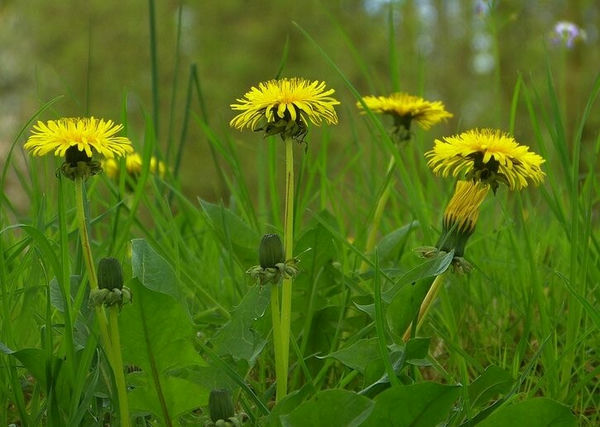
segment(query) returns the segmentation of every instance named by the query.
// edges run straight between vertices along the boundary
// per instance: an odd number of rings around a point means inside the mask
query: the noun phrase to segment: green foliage
[[[534,398],[525,401],[503,406],[478,425],[485,427],[497,427],[511,425],[521,425],[525,423],[533,427],[552,426],[559,426],[564,427],[577,425],[576,420],[569,408],[551,399],[545,398]]]
[[[236,360],[244,359],[252,366],[262,351],[267,342],[267,337],[270,327],[265,314],[270,298],[270,285],[263,287],[255,286],[246,294],[238,306],[233,309],[231,320],[216,332],[211,342],[219,355],[229,355]]]
[[[133,390],[129,393],[132,410],[142,413],[149,411],[166,423],[175,417],[207,403],[208,391],[185,379],[170,374],[171,370],[191,366],[205,366],[204,362],[193,346],[194,330],[189,316],[184,308],[173,296],[176,292],[176,284],[172,270],[143,240],[133,240],[132,245],[132,263],[134,278],[128,283],[133,295],[133,304],[125,306],[119,318],[124,362],[134,367],[134,371],[126,377],[133,385]]]
[[[422,426],[436,425],[444,420],[448,415],[460,392],[460,387],[425,382],[417,384],[393,387],[376,396],[373,410],[363,425],[368,426],[394,425],[403,426],[407,425]]]
[[[25,15],[20,1],[2,5],[2,17],[18,16],[31,37],[10,36],[32,43],[20,71],[37,79],[12,86],[8,60],[5,91],[35,87],[9,106],[27,111],[20,120],[8,115],[0,136],[12,142],[4,153],[0,183],[0,425],[118,425],[119,401],[106,345],[101,342],[97,317],[88,300],[90,288],[74,209],[73,182],[53,178],[61,162],[17,155],[31,125],[36,119],[105,114],[120,121],[145,161],[153,154],[167,162],[166,177],[154,176],[146,163],[138,179],[92,177],[85,183],[87,217],[93,258],[114,257],[123,265],[124,285],[132,289],[133,303],[122,306],[118,319],[131,419],[137,425],[209,425],[208,398],[210,391],[224,389],[232,396],[236,419],[248,425],[290,426],[317,425],[600,425],[599,368],[594,358],[600,345],[600,255],[598,102],[600,83],[596,37],[570,51],[541,43],[560,8],[539,13],[538,7],[514,1],[483,2],[491,8],[473,16],[471,6],[435,7],[436,18],[419,2],[395,2],[367,14],[364,1],[291,3],[283,0],[266,9],[240,0],[217,5],[152,2],[150,59],[129,52],[146,50],[148,30],[139,5],[124,5],[117,20],[105,3],[92,0],[84,9],[35,0]],[[303,145],[297,145],[293,251],[299,272],[294,278],[288,396],[275,403],[276,382],[270,302],[274,285],[258,286],[245,272],[259,261],[260,236],[283,231],[284,164],[281,140],[229,130],[230,104],[252,85],[278,75],[324,79],[341,101],[339,127],[311,127]],[[486,199],[464,255],[474,268],[468,275],[454,274],[452,253],[427,253],[423,260],[413,254],[437,241],[441,219],[454,182],[432,176],[423,154],[437,137],[484,125],[507,130],[544,157],[545,184],[514,194],[501,187]],[[455,118],[426,132],[414,126],[411,140],[399,146],[390,138],[388,117],[358,113],[353,105],[362,94],[386,94],[395,89],[443,99]],[[415,338],[403,340],[436,276],[446,278]],[[374,249],[365,250],[378,200],[391,185]],[[598,6],[575,0],[564,11],[574,19],[592,16]],[[51,28],[64,20],[69,22],[69,33]],[[235,24],[236,31],[222,32],[223,22]],[[493,64],[488,72],[479,70],[483,60]],[[6,24],[1,34],[22,31]]]
[[[281,416],[281,424],[284,426],[299,426],[303,425],[320,426],[324,427],[333,425],[358,426],[362,424],[372,410],[373,402],[366,398],[351,392],[344,390],[326,390],[318,393],[309,400],[300,405],[288,414]]]

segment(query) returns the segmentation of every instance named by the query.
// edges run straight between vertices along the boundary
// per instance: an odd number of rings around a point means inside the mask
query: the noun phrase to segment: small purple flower
[[[580,39],[585,41],[585,32],[575,24],[571,22],[565,21],[560,21],[555,24],[551,39],[554,45],[564,43],[566,47],[570,49],[574,46],[574,42]]]
[[[492,6],[489,1],[480,0],[476,0],[475,2],[474,11],[477,16],[481,18],[487,16],[490,12]]]

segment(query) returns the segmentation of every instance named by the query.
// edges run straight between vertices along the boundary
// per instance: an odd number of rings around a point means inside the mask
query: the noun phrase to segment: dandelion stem
[[[280,388],[286,384],[279,380],[287,375],[283,364],[282,351],[281,328],[280,306],[279,301],[279,288],[277,284],[271,287],[271,304],[273,335],[273,340],[275,359],[276,385],[276,401],[278,402],[285,394],[285,390]]]
[[[117,387],[121,425],[124,426],[129,426],[129,418],[128,399],[126,393],[126,384],[121,353],[120,336],[118,322],[118,311],[119,309],[117,305],[112,305],[109,310],[109,324],[112,347],[112,352],[113,368],[115,376],[115,380]]]
[[[443,284],[446,274],[447,273],[442,274],[437,276],[436,277],[424,299],[421,305],[418,316],[417,329],[421,326],[424,319]],[[403,341],[408,341],[411,336],[411,330],[412,324],[408,326],[408,327],[403,336]]]
[[[285,145],[286,180],[285,201],[284,241],[285,255],[285,259],[290,261],[293,257],[294,204],[294,178],[293,155],[293,138],[285,138]],[[281,329],[281,335],[283,367],[283,377],[277,377],[278,391],[277,400],[279,400],[287,395],[287,378],[289,363],[289,349],[292,303],[292,278],[284,278],[282,286]]]
[[[118,357],[115,357],[115,352],[108,331],[108,320],[102,306],[96,306],[95,309],[103,345],[114,373],[118,391],[119,401],[119,406],[121,409],[121,414],[128,414],[128,406],[124,380],[120,386],[118,379],[119,375],[123,376],[123,370],[120,352],[120,346],[115,350],[119,352]],[[98,290],[98,283],[88,235],[87,223],[84,206],[83,177],[75,177],[76,210],[82,248],[87,270],[91,290]],[[126,427],[130,427],[130,421],[128,416],[121,416],[121,426]],[[118,389],[122,386],[122,390]]]
[[[386,185],[378,200],[371,227],[367,239],[365,250],[366,254],[370,253],[374,248],[378,233],[381,220],[395,180],[391,177],[386,180]],[[390,174],[395,166],[395,157],[392,156],[389,162],[386,176]],[[363,260],[361,264],[359,272],[364,273],[368,270],[369,264],[366,260]]]

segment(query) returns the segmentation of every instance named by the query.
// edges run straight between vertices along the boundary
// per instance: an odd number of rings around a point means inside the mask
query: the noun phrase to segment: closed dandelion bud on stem
[[[209,411],[211,420],[216,423],[219,420],[227,420],[235,415],[233,400],[230,392],[226,389],[215,389],[211,391],[209,398]]]
[[[106,289],[110,290],[117,289],[119,290],[123,289],[123,275],[120,263],[116,258],[110,257],[106,258],[102,258],[99,263],[98,268],[98,285],[100,289]]]
[[[282,242],[278,234],[267,234],[262,237],[259,249],[259,263],[262,268],[276,267],[277,264],[285,262],[284,250]]]
[[[480,207],[490,189],[490,185],[479,182],[461,180],[457,182],[454,193],[446,208],[443,219],[443,231],[437,245],[440,250],[448,252],[454,248],[456,257],[462,257],[467,240],[473,234],[479,215]]]

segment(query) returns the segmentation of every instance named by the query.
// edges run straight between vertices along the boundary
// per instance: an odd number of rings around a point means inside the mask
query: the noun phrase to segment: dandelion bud
[[[480,207],[484,200],[490,188],[490,185],[480,182],[467,181],[459,180],[456,185],[455,191],[445,210],[443,221],[443,231],[436,246],[440,250],[447,252],[454,249],[456,257],[463,257],[465,246],[469,238],[473,234],[479,215]]]
[[[106,289],[111,290],[116,289],[121,290],[123,287],[123,275],[120,263],[116,258],[110,257],[100,259],[98,267],[98,285],[100,289]]]
[[[267,234],[263,236],[260,244],[259,253],[259,265],[263,268],[275,267],[279,263],[284,263],[285,261],[284,251],[282,242],[280,238],[277,234]]]
[[[219,420],[227,420],[235,415],[234,410],[234,406],[231,394],[227,389],[215,389],[211,391],[209,398],[209,411],[211,419],[215,423]]]

